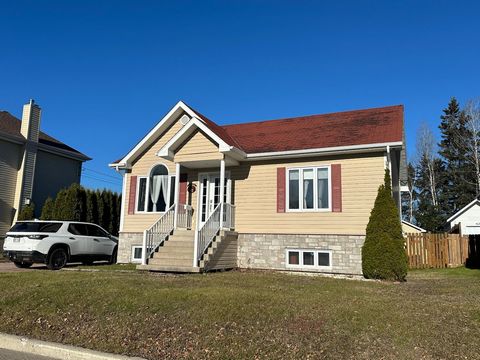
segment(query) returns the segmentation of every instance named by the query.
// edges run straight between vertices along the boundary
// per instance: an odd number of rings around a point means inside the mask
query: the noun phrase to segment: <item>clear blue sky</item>
[[[43,108],[42,130],[93,157],[87,164],[82,183],[89,187],[109,187],[120,191],[120,179],[106,165],[126,152],[181,98],[219,124],[225,124],[398,104],[404,104],[409,156],[414,153],[415,131],[423,120],[436,127],[442,110],[453,95],[461,101],[480,95],[480,6],[478,2],[448,1],[217,1],[47,1],[0,0],[0,108],[20,117],[22,104],[33,97]]]

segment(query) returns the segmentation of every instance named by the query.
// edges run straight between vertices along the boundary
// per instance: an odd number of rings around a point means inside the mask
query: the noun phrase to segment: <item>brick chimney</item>
[[[40,127],[41,109],[34,101],[32,98],[29,102],[23,106],[22,120],[21,127],[21,133],[26,139],[36,143],[38,142],[39,132]]]

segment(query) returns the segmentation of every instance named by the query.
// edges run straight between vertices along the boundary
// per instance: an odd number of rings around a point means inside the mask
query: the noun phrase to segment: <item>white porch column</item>
[[[174,212],[174,229],[178,228],[177,227],[178,205],[179,203],[179,194],[180,188],[179,190],[180,182],[180,167],[181,169],[180,163],[176,163],[175,185],[174,202],[174,207],[175,205]]]
[[[220,229],[223,229],[223,220],[224,208],[225,182],[225,161],[223,158],[220,163],[220,214]]]

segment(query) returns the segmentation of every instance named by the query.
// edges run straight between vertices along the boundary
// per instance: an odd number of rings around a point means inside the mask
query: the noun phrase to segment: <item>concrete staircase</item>
[[[201,260],[199,268],[193,266],[195,231],[182,229],[177,229],[168,238],[149,261],[147,265],[138,265],[136,269],[143,270],[165,272],[190,273],[196,273],[211,270],[217,270],[230,269],[236,267],[237,247],[237,241],[238,233],[230,231],[222,231],[217,235]]]

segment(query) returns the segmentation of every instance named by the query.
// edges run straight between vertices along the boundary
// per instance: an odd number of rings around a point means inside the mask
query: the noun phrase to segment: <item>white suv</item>
[[[7,232],[3,247],[4,253],[16,266],[25,268],[29,267],[34,263],[45,263],[49,269],[55,270],[60,269],[70,262],[82,262],[86,265],[98,260],[108,260],[111,264],[116,263],[118,238],[114,237],[97,225],[89,223],[62,221],[41,221],[35,220],[18,222]]]

